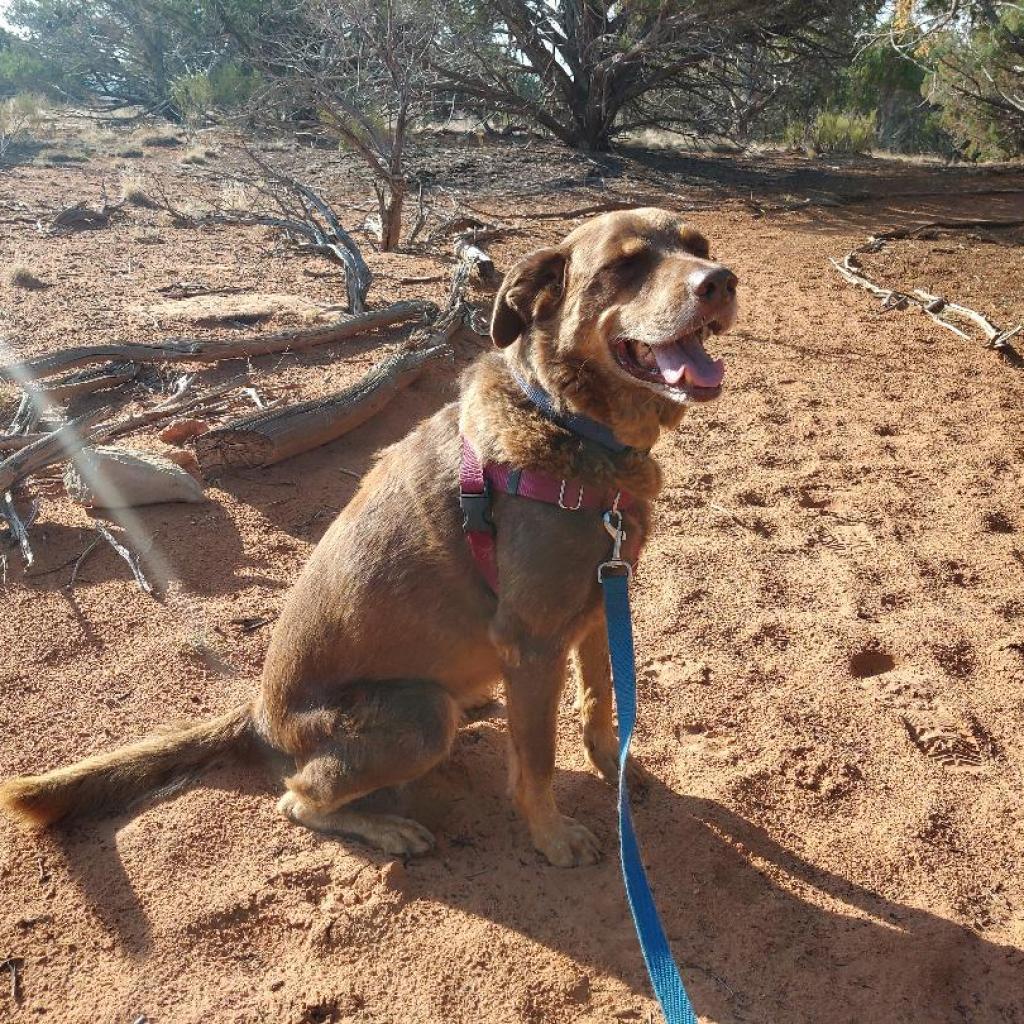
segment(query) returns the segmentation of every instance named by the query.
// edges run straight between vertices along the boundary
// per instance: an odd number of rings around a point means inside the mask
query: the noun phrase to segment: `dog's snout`
[[[737,276],[726,267],[719,265],[710,265],[699,268],[691,274],[688,282],[695,296],[705,305],[716,305],[728,302],[735,297],[738,280]]]

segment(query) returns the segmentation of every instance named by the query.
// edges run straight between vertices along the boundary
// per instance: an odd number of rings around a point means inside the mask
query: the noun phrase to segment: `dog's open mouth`
[[[632,339],[617,339],[613,350],[620,367],[632,376],[645,383],[679,398],[707,400],[717,397],[720,392],[725,371],[724,362],[720,359],[712,359],[704,347],[704,341],[712,334],[719,333],[720,327],[716,321],[710,321],[691,333],[682,335],[671,341],[652,346]]]

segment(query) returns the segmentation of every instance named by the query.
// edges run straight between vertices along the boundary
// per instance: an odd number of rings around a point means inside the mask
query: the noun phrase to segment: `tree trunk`
[[[381,228],[381,250],[385,252],[392,251],[398,247],[401,241],[402,216],[406,190],[405,180],[395,179],[389,183],[387,201],[382,205]]]

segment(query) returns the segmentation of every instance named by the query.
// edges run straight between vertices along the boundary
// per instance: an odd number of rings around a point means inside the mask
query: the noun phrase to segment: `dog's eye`
[[[624,274],[635,270],[646,264],[650,255],[649,249],[641,248],[624,253],[612,260],[602,270],[606,272]]]

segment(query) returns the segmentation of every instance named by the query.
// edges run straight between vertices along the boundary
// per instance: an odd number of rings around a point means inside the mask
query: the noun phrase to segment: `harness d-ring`
[[[583,503],[584,491],[584,485],[580,484],[579,487],[577,503],[573,506],[564,504],[564,500],[566,481],[563,477],[561,481],[557,505],[564,510],[575,511],[579,510]]]

